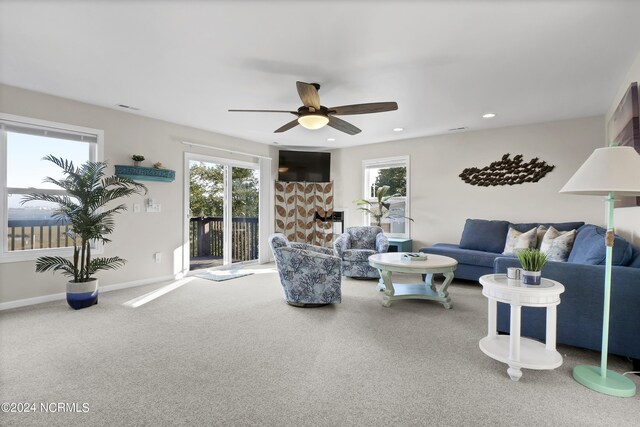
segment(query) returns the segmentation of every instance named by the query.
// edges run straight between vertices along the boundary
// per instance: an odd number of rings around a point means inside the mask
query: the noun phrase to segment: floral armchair
[[[383,253],[388,251],[389,243],[387,238],[383,233],[382,228],[377,226],[362,226],[358,227],[348,227],[345,232],[338,237],[334,243],[334,251],[341,258],[342,275],[349,277],[362,278],[380,278],[379,273],[377,269],[369,265],[368,260],[369,256],[378,253]]]
[[[277,233],[269,236],[269,243],[275,258],[277,268],[286,301],[291,305],[305,307],[311,307],[337,303],[341,303],[341,286],[340,259],[335,256],[332,249],[301,243],[289,242],[283,234]]]

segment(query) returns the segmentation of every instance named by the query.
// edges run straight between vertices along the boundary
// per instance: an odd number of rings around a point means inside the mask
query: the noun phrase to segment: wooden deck
[[[215,267],[221,266],[223,265],[223,261],[222,257],[216,257],[211,256],[207,257],[191,257],[190,262],[190,271]]]

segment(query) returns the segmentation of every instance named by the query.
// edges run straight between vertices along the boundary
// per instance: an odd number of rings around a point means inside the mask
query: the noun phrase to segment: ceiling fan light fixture
[[[318,114],[309,114],[298,117],[298,123],[304,127],[311,130],[315,130],[319,129],[323,127],[329,123],[329,119],[327,116]]]

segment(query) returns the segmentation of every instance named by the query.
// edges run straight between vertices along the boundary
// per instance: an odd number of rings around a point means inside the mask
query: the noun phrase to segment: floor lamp
[[[640,155],[631,147],[615,147],[597,148],[559,192],[571,194],[606,196],[608,218],[607,223],[607,232],[605,237],[606,253],[604,292],[604,307],[601,356],[601,367],[585,365],[576,366],[573,370],[573,378],[586,387],[604,394],[621,397],[631,397],[635,395],[636,389],[635,383],[630,379],[616,372],[607,369],[610,297],[614,232],[614,194],[620,196],[627,196],[640,195]]]

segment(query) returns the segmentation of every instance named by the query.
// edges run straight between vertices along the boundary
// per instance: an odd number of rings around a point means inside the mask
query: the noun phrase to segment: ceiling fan
[[[320,86],[318,83],[306,83],[297,81],[296,85],[298,93],[303,104],[297,111],[277,110],[250,110],[230,109],[229,112],[266,112],[289,113],[298,117],[294,120],[287,123],[274,131],[274,133],[279,133],[284,132],[293,128],[299,124],[308,129],[319,129],[327,125],[333,128],[351,135],[359,134],[362,130],[341,119],[334,116],[339,115],[350,115],[376,113],[397,110],[398,106],[396,102],[384,102],[357,104],[348,105],[328,108],[321,105],[318,93]]]

